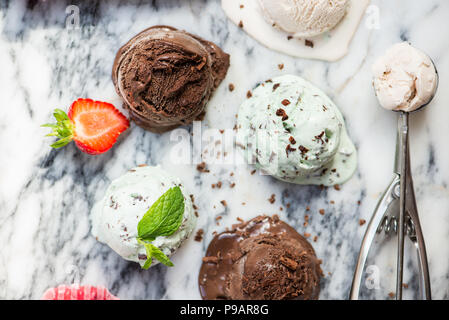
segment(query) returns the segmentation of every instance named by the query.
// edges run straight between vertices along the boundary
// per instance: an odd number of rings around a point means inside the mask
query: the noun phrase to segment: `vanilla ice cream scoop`
[[[438,81],[438,77],[437,72],[433,63],[429,56],[405,42],[395,44],[395,45],[388,49],[385,55],[378,59],[373,66],[374,86],[377,97],[380,103],[385,109],[399,111],[411,112],[416,110],[430,101],[436,92]]]
[[[316,36],[332,29],[343,19],[347,11],[349,0],[258,0],[264,14],[265,19],[272,25],[296,37],[311,37]]]

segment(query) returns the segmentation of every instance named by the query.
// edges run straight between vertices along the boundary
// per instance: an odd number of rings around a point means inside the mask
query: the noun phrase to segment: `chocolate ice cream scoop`
[[[204,109],[213,92],[225,77],[229,66],[229,55],[225,53],[215,44],[183,31],[167,26],[155,26],[143,31],[134,37],[119,50],[114,61],[112,77],[117,92],[123,99],[132,120],[145,129],[154,132],[164,132],[201,118],[204,114]]]
[[[320,264],[310,243],[300,235],[290,226],[277,217],[259,216],[249,221],[233,226],[233,230],[224,232],[214,237],[209,246],[200,271],[199,278],[200,293],[203,299],[257,300],[312,299],[318,299],[320,288],[321,271]]]

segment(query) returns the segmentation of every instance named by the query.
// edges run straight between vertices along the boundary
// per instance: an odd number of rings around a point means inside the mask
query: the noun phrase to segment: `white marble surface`
[[[348,56],[336,63],[296,59],[265,49],[226,19],[217,0],[79,1],[81,29],[71,30],[65,27],[67,1],[48,1],[0,0],[0,299],[38,299],[47,288],[63,283],[77,282],[108,287],[112,293],[124,299],[198,299],[197,275],[202,256],[214,230],[220,231],[236,221],[236,217],[249,218],[261,213],[278,214],[301,232],[319,236],[313,244],[323,263],[322,299],[347,299],[362,234],[366,226],[359,226],[359,219],[369,219],[377,199],[390,180],[392,174],[396,119],[394,114],[378,107],[371,85],[370,65],[390,45],[401,40],[408,40],[431,55],[440,71],[440,89],[433,104],[424,111],[411,117],[412,164],[421,219],[427,242],[434,299],[449,299],[449,215],[449,144],[445,141],[449,134],[449,40],[446,33],[449,28],[449,0],[372,0],[379,10],[379,29],[368,28],[364,20],[355,37]],[[134,126],[109,153],[94,157],[79,152],[73,145],[58,151],[50,150],[46,131],[39,125],[50,120],[53,107],[67,108],[75,98],[84,97],[108,101],[121,106],[110,79],[112,62],[118,47],[142,29],[155,24],[166,24],[185,29],[218,43],[231,55],[231,67],[225,81],[209,104],[203,127],[229,129],[233,127],[237,110],[247,91],[260,82],[276,75],[291,73],[302,76],[319,86],[333,98],[347,119],[348,130],[359,150],[359,168],[356,175],[338,191],[283,183],[266,176],[250,174],[251,168],[228,165],[209,165],[211,172],[200,174],[193,165],[175,165],[167,160],[174,145],[170,140],[170,133],[158,136]],[[175,268],[160,266],[144,271],[136,264],[126,262],[90,235],[89,212],[94,202],[102,197],[109,182],[133,166],[141,163],[160,164],[180,176],[196,199],[200,215],[198,227],[205,230],[205,240],[201,243],[190,240],[174,257]],[[369,292],[369,297],[386,298],[394,287],[388,269],[394,268],[394,255],[388,254],[373,263],[388,266],[381,271],[381,289]],[[409,268],[406,279],[412,286],[405,293],[412,298],[414,283]],[[306,205],[311,207],[309,226],[303,227]],[[211,183],[223,182],[222,189],[211,189]],[[217,215],[224,215],[218,227],[214,221]],[[277,196],[274,205],[267,200],[273,193]],[[229,82],[235,85],[233,93],[227,90]],[[229,205],[226,209],[220,203],[224,198]],[[278,70],[278,64],[284,64],[284,70]],[[232,181],[237,185],[232,189],[228,186]],[[317,212],[325,208],[324,217]]]

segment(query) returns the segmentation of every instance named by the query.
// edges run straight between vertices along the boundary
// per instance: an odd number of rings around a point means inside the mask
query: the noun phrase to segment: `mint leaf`
[[[147,269],[151,266],[153,257],[167,266],[173,266],[173,264],[167,256],[158,248],[150,243],[153,241],[159,236],[170,236],[178,230],[183,220],[184,210],[184,197],[179,186],[170,189],[166,192],[152,205],[139,222],[137,227],[138,231],[138,237],[137,242],[145,246],[147,256],[147,260],[142,268]]]
[[[165,265],[170,267],[174,266],[173,264],[167,256],[157,247],[151,244],[148,244],[149,248],[150,246],[151,256],[155,258]]]
[[[152,264],[152,261],[151,250],[149,246],[150,244],[144,242],[139,239],[138,238],[138,242],[144,245],[144,246],[146,250],[147,259],[145,263],[142,267],[142,268],[146,270],[149,269]]]
[[[173,264],[167,256],[157,247],[150,243],[145,242],[141,240],[138,240],[138,242],[144,245],[146,250],[147,258],[146,262],[145,263],[142,268],[146,270],[152,265],[152,259],[154,258],[158,260],[165,265],[170,267],[174,266]]]
[[[170,189],[159,198],[151,207],[139,222],[138,227],[138,237],[144,240],[152,241],[159,236],[169,236],[178,230],[183,220],[184,208],[184,197],[179,186]]]

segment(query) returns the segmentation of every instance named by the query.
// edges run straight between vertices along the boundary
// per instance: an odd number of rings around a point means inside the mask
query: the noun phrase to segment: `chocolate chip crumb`
[[[252,93],[249,89],[247,92],[247,97],[248,99],[252,97]]]
[[[277,89],[279,88],[280,84],[281,83],[277,83],[273,85],[273,92]]]
[[[285,99],[281,102],[284,106],[288,106],[290,103],[291,102],[287,99]]]
[[[286,154],[288,158],[290,152],[293,152],[297,150],[296,148],[292,148],[290,144],[288,144],[286,148]]]
[[[335,186],[334,184],[334,189],[338,191],[342,190],[341,189],[339,185],[337,183]]]
[[[320,209],[319,212],[322,216],[323,215],[325,214],[325,210],[324,209]]]
[[[276,201],[275,196],[275,194],[272,194],[270,198],[267,200],[272,204]]]
[[[302,155],[306,154],[309,150],[309,149],[301,145],[300,144],[299,149]]]
[[[256,170],[252,170],[254,171],[251,171],[251,175],[254,175],[256,172]]]
[[[208,173],[211,171],[207,169],[207,166],[205,162],[203,162],[197,165],[197,170],[202,173]]]
[[[235,87],[234,84],[230,83],[228,87],[228,88],[230,92],[234,91]]]
[[[364,219],[360,219],[359,221],[359,225],[362,226],[366,223],[366,220]]]
[[[323,130],[320,134],[314,137],[315,139],[315,141],[318,141],[322,143],[320,144],[324,144],[324,142],[323,137],[325,133]]]
[[[314,42],[310,40],[306,39],[305,41],[305,45],[312,48],[314,47]]]
[[[278,67],[281,71],[282,70],[284,69],[284,64],[279,64]]]
[[[240,21],[238,25],[240,27],[238,28],[243,28],[244,27],[243,22],[244,21]]]
[[[290,136],[289,140],[292,145],[296,144],[296,141],[293,136]]]
[[[225,200],[221,200],[223,201],[220,201],[223,206],[226,207],[227,207],[227,202]]]
[[[285,256],[281,257],[280,258],[280,263],[282,264],[289,269],[293,271],[297,271],[296,270],[298,266],[298,263],[294,260]]]
[[[199,229],[196,234],[194,240],[198,242],[201,242],[203,238],[204,231],[203,229]]]
[[[286,113],[284,109],[280,108],[276,111],[276,115],[282,117],[282,121],[286,121],[288,119],[288,115]]]
[[[204,263],[208,263],[217,264],[218,262],[218,257],[213,256],[209,256],[207,257],[203,257],[202,259]]]
[[[143,254],[138,254],[138,259],[141,260],[147,260],[147,255]]]

